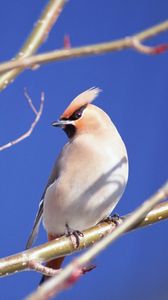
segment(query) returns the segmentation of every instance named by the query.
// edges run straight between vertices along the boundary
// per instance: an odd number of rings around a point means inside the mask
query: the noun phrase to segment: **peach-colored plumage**
[[[73,100],[61,116],[61,119],[64,118],[68,119],[73,113],[75,111],[81,107],[90,103],[96,98],[101,90],[98,88],[92,88],[88,90],[87,90],[80,94],[75,98]]]
[[[54,122],[53,126],[61,127],[69,137],[69,141],[63,148],[55,164],[44,193],[38,214],[30,237],[27,246],[30,247],[37,232],[42,217],[47,234],[53,238],[65,233],[67,226],[74,231],[82,231],[96,224],[110,215],[120,199],[124,191],[128,177],[128,162],[126,148],[116,128],[107,114],[101,109],[91,103],[98,95],[100,91],[98,88],[93,88],[84,92],[75,98],[64,112],[58,121]],[[53,261],[50,265],[54,265]]]

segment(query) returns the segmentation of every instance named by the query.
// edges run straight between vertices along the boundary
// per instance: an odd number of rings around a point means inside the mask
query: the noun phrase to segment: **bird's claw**
[[[105,221],[109,222],[113,222],[116,226],[120,225],[122,223],[122,219],[120,217],[116,212],[114,215],[108,217]]]
[[[68,224],[66,224],[66,229],[67,231],[66,236],[70,237],[71,240],[74,248],[75,249],[79,248],[80,242],[80,238],[84,236],[83,232],[82,232],[78,230],[74,230],[70,228]]]

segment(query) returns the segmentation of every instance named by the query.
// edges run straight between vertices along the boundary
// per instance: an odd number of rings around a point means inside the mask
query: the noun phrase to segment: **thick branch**
[[[50,62],[63,60],[72,58],[76,58],[85,56],[94,55],[121,50],[128,48],[135,48],[135,44],[134,41],[142,42],[143,41],[151,38],[167,30],[168,30],[168,20],[159,24],[134,35],[132,37],[128,37],[115,41],[86,46],[74,48],[58,50],[49,52],[48,53],[40,54],[26,58],[20,58],[14,61],[8,61],[4,63],[0,64],[0,72],[2,72],[20,67],[25,68],[30,66],[48,63]],[[141,51],[142,52],[147,54],[158,53],[153,51]],[[136,47],[136,50],[140,51],[140,49],[140,48]],[[162,52],[164,51],[160,51],[160,53]],[[166,44],[165,49],[166,49]],[[143,48],[144,49],[145,45]]]
[[[17,271],[22,271],[30,268],[30,262],[35,261],[40,263],[48,261],[54,258],[63,256],[68,255],[76,251],[73,246],[71,240],[67,237],[64,236],[60,238],[49,242],[37,247],[28,250],[5,258],[0,259],[0,276],[8,275],[16,272]],[[115,224],[112,222],[103,222],[89,229],[84,232],[84,238],[80,238],[80,243],[78,251],[84,248],[88,247],[92,245],[110,232],[112,232],[115,228]],[[163,202],[147,214],[147,216],[143,219],[142,223],[135,226],[135,229],[140,227],[149,225],[154,223],[168,218],[168,202]],[[129,215],[128,215],[120,219],[126,220]]]
[[[108,234],[104,238],[94,245],[87,251],[74,260],[58,274],[47,281],[32,294],[25,299],[30,300],[45,300],[49,299],[57,294],[61,291],[73,284],[80,276],[79,270],[85,265],[92,259],[108,246],[109,244],[113,242],[118,238],[124,233],[134,228],[138,223],[142,221],[147,213],[160,201],[168,197],[168,181],[160,190],[148,199],[129,216],[118,226],[116,228],[112,233]]]
[[[27,57],[35,53],[40,46],[46,39],[52,27],[56,21],[61,12],[66,0],[50,0],[48,4],[45,8],[42,14],[36,24],[32,32],[21,49],[20,50],[16,57],[16,59]],[[21,73],[24,68],[21,65],[20,68],[15,69],[5,73],[0,76],[0,90],[6,88],[9,83],[14,80],[15,77],[20,73]]]

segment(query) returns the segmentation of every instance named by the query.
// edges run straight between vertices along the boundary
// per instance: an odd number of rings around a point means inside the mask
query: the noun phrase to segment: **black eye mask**
[[[62,120],[69,120],[73,121],[74,119],[74,121],[80,118],[81,117],[83,112],[87,105],[84,105],[82,106],[78,109],[68,118],[62,118]]]
[[[79,119],[82,115],[83,112],[86,107],[86,105],[85,105],[81,107],[77,110],[70,116],[69,120],[75,120]]]
[[[80,118],[81,117],[83,112],[87,105],[84,105],[82,106],[77,110],[68,118],[62,118],[62,120],[69,120],[74,121]],[[64,128],[64,130],[68,137],[71,138],[75,135],[76,131],[76,129],[75,125],[69,124],[70,125],[66,125]]]

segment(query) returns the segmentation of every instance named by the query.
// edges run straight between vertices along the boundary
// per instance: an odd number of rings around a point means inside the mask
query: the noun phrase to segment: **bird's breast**
[[[107,149],[102,147],[104,145],[98,144],[91,147],[83,147],[80,149],[79,145],[78,145],[72,149],[67,147],[61,158],[59,163],[60,173],[58,179],[52,184],[47,189],[44,200],[44,211],[43,220],[46,231],[52,234],[65,234],[65,224],[67,224],[74,230],[80,230],[82,231],[94,225],[109,215],[116,205],[124,191],[128,176],[128,164],[126,151],[114,152],[114,147]]]

